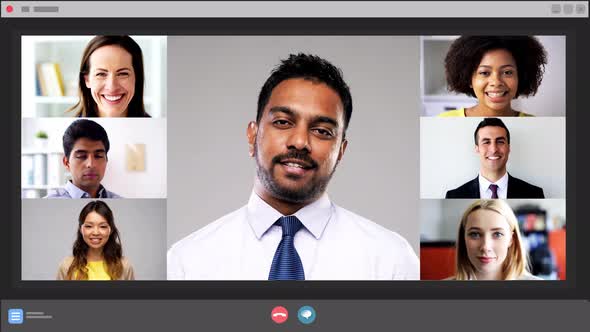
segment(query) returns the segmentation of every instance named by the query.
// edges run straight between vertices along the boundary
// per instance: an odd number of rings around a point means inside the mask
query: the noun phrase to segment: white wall
[[[475,129],[482,118],[440,118],[422,117],[420,121],[420,186],[421,198],[444,198],[447,191],[455,188],[475,178],[479,170],[479,156],[475,151],[475,146],[473,135]],[[534,185],[542,187],[546,198],[565,198],[565,118],[561,117],[541,118],[501,118],[511,133],[511,150],[507,166],[508,172],[513,176],[521,179]]]
[[[110,143],[107,168],[102,184],[110,191],[114,192],[126,198],[167,198],[167,188],[166,119],[159,119],[127,118],[123,119],[113,118],[97,118],[92,120],[104,127],[107,132]],[[62,143],[63,131],[76,119],[64,118],[24,118],[22,124],[22,149],[33,146],[34,136],[39,129],[48,132],[50,149],[63,152]],[[139,143],[145,144],[146,151],[145,156],[145,171],[141,172],[126,171],[125,144],[137,144]]]

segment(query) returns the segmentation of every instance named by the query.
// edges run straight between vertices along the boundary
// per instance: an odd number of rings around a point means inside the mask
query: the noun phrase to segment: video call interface
[[[231,328],[356,330],[407,327],[466,329],[481,322],[480,311],[506,310],[514,327],[545,331],[580,322],[588,310],[587,226],[585,220],[585,106],[589,31],[588,2],[464,2],[414,3],[336,1],[332,2],[160,2],[1,2],[4,78],[2,135],[9,142],[3,169],[6,190],[2,191],[5,220],[0,227],[1,245],[5,254],[1,277],[2,331],[68,330],[83,323],[91,331],[104,331],[105,325],[87,322],[97,314],[118,326],[151,330],[194,327]],[[452,317],[462,312],[463,327]]]

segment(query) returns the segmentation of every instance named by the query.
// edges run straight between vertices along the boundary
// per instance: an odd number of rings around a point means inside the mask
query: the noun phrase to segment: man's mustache
[[[278,155],[274,157],[273,156],[272,162],[273,164],[282,163],[283,160],[288,159],[298,160],[309,165],[312,168],[316,168],[319,164],[309,156],[308,152],[297,150],[292,149],[287,152],[288,153]]]

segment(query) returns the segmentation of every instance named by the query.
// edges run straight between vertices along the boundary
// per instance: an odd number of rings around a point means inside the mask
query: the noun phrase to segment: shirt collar
[[[327,194],[325,192],[319,199],[297,211],[294,215],[300,220],[305,228],[317,239],[321,237],[332,215],[333,211],[332,204]],[[279,218],[283,216],[280,212],[276,210],[263,200],[253,191],[252,192],[247,207],[247,219],[256,237],[259,239],[266,233]]]
[[[80,198],[92,198],[90,194],[86,192],[79,188],[70,181],[68,181],[65,186],[64,188],[68,193],[71,198],[79,199]],[[105,198],[106,196],[106,190],[101,184],[98,191],[98,198]]]
[[[499,190],[504,191],[508,190],[507,189],[508,179],[508,173],[506,172],[499,180],[495,182],[496,183],[491,182],[483,176],[482,177],[481,172],[478,177],[479,181],[480,189],[483,189],[483,191],[487,190],[491,184],[495,184],[497,185]]]

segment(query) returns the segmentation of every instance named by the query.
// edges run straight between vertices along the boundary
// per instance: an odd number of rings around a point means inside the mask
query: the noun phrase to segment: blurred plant
[[[44,139],[48,139],[48,134],[44,131],[41,130],[37,132],[35,136],[37,137],[35,138]]]

